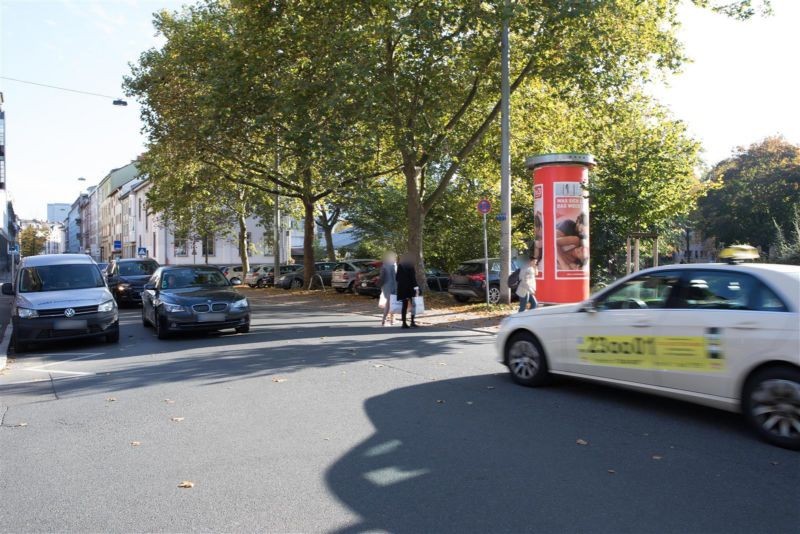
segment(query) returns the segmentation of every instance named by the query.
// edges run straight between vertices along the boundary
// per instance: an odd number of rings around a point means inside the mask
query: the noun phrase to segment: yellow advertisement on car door
[[[725,369],[724,354],[719,332],[711,328],[706,336],[585,336],[577,338],[578,354],[581,362],[599,365],[691,371],[720,371]]]

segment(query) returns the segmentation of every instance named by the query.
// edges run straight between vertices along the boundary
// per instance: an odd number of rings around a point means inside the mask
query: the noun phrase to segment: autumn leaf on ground
[[[589,444],[588,441],[587,441],[583,439],[577,439],[576,442],[576,444],[583,446],[585,446]]]
[[[439,404],[443,404],[446,402],[443,400],[436,400],[436,403]]]
[[[131,441],[130,444],[131,446],[136,447],[141,445],[141,442],[139,441]]]
[[[610,474],[616,474],[616,471],[613,469],[609,469],[606,471]]]
[[[487,386],[487,389],[490,390],[496,389],[495,388],[495,386]]]
[[[373,367],[376,368],[380,368],[385,366],[382,364],[374,364]]]
[[[194,483],[190,481],[183,481],[178,484],[179,489],[180,488],[192,488],[194,487]]]
[[[164,402],[168,404],[174,404],[175,402],[174,400],[167,398],[168,399],[164,399]]]
[[[447,364],[444,362],[437,362],[438,365],[442,366],[446,366]]]
[[[654,460],[661,460],[663,457],[659,455],[653,455],[652,458]]]
[[[114,402],[118,400],[114,397],[109,397],[105,399],[107,400],[105,401],[110,402]]]
[[[186,418],[182,417],[171,417],[171,421],[176,422],[180,422],[184,420]]]
[[[276,383],[281,383],[286,381],[289,379],[283,378],[276,377],[272,378],[272,381]]]
[[[28,423],[26,422],[20,422],[13,426],[18,427],[24,427],[28,426]]]

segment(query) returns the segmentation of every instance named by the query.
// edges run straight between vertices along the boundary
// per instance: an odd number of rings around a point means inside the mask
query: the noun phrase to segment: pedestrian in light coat
[[[519,276],[519,283],[516,292],[520,302],[519,312],[525,311],[530,303],[531,309],[535,309],[538,304],[535,297],[536,289],[537,262],[535,256],[531,256],[528,264],[521,269]]]
[[[397,270],[396,261],[396,255],[390,252],[385,255],[381,269],[380,275],[381,285],[381,293],[386,302],[383,310],[382,325],[385,327],[388,316],[390,326],[394,324],[394,315],[391,311],[391,297],[396,296],[397,290],[396,274]]]

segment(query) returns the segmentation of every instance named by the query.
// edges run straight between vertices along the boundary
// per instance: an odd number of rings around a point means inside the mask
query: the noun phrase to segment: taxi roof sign
[[[722,250],[719,255],[719,258],[731,263],[736,263],[748,260],[755,260],[759,258],[758,250],[754,247],[749,245],[733,245]]]

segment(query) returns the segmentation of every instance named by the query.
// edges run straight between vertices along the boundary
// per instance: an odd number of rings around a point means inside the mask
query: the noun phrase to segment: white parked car
[[[508,367],[515,381],[528,387],[545,384],[549,374],[565,375],[662,395],[732,411],[740,411],[764,439],[779,446],[800,450],[800,266],[753,264],[696,264],[664,266],[640,271],[621,280],[582,303],[541,308],[511,316],[502,323],[496,342],[500,360]]]

